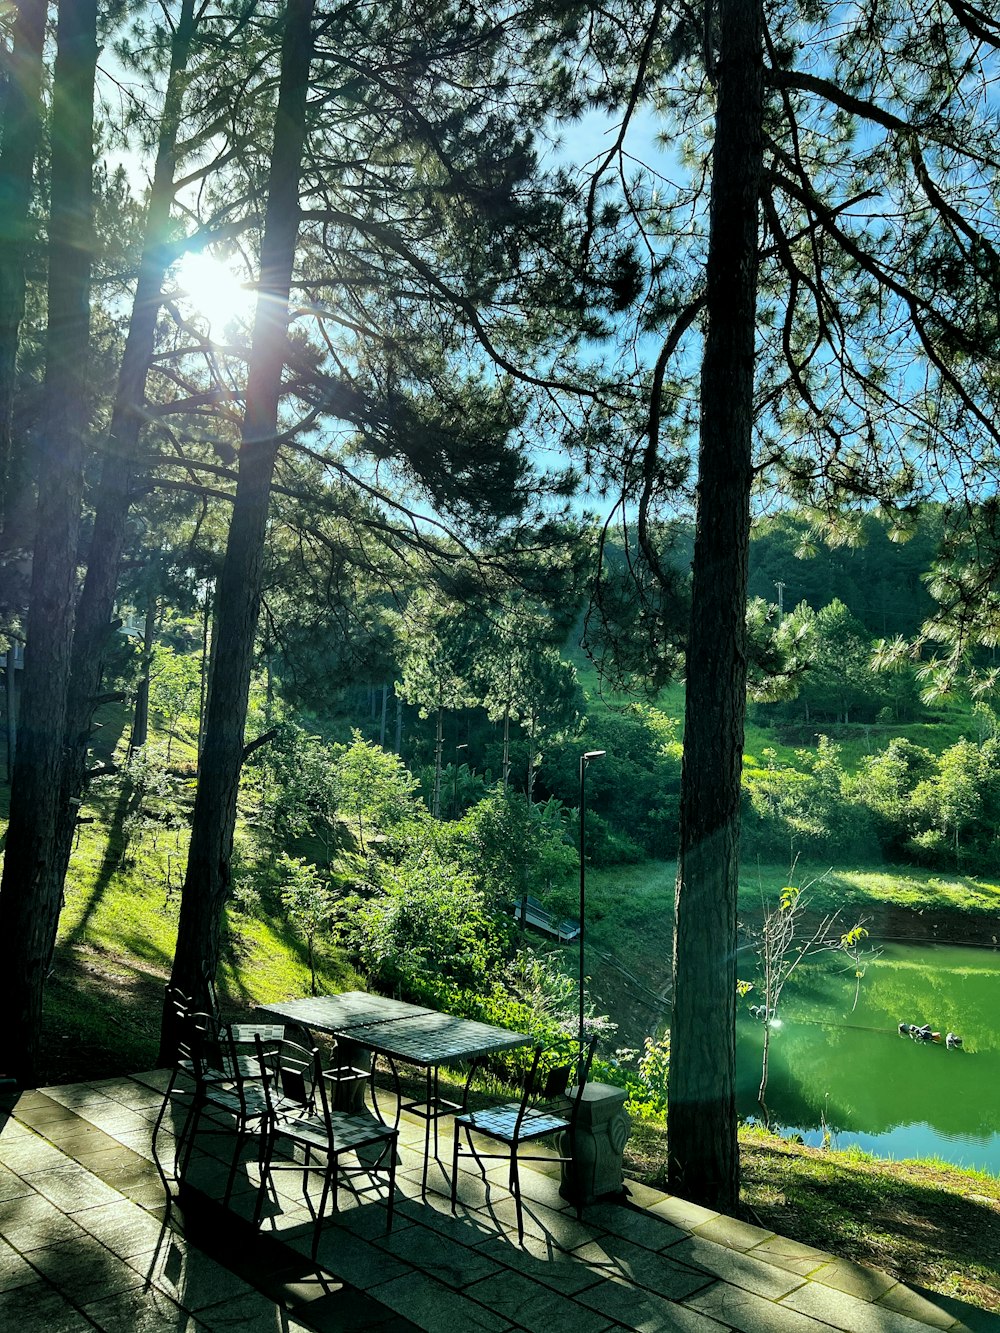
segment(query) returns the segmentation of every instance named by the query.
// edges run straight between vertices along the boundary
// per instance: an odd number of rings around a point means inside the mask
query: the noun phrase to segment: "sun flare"
[[[205,252],[187,254],[179,261],[176,272],[178,286],[198,312],[215,328],[222,328],[234,322],[245,321],[251,317],[256,293],[248,287],[236,272],[229,261],[218,259]]]

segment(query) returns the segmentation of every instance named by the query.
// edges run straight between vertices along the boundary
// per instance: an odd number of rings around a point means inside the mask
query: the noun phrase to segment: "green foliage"
[[[423,978],[438,978],[463,989],[487,988],[506,951],[509,928],[487,909],[485,893],[475,885],[473,876],[421,849],[398,865],[382,862],[375,867],[376,889],[370,898],[352,894],[343,901],[338,912],[339,938],[349,947],[363,969],[385,985],[410,989]]]
[[[168,736],[167,759],[169,763],[175,731],[183,724],[187,729],[197,731],[197,726],[201,664],[200,657],[194,654],[179,652],[169,644],[159,643],[154,645],[150,670],[150,708],[160,716]]]
[[[656,857],[673,855],[676,849],[681,747],[677,735],[677,721],[649,704],[631,703],[620,709],[591,707],[582,737],[555,743],[547,751],[540,770],[543,786],[567,806],[577,807],[579,803],[579,756],[585,749],[605,749],[605,756],[589,766],[586,780],[588,849],[596,865],[637,858],[637,849]]]
[[[307,943],[312,993],[316,995],[316,981],[313,946],[317,935],[329,927],[335,901],[328,884],[323,881],[317,868],[302,858],[295,858],[283,853],[278,862],[281,876],[279,894],[288,917],[304,936]]]
[[[280,848],[291,842],[308,837],[318,843],[328,866],[341,840],[337,821],[340,799],[340,788],[337,776],[335,748],[293,723],[280,725],[276,739],[255,753],[255,762],[246,776],[256,775],[261,824],[269,833],[274,844]]]
[[[359,730],[353,730],[351,744],[332,746],[331,756],[334,767],[339,809],[355,823],[361,852],[365,852],[365,830],[391,836],[400,826],[426,813],[417,796],[419,786],[398,757],[363,739]]]
[[[558,801],[552,799],[542,804],[530,804],[524,794],[497,786],[465,815],[459,827],[459,857],[468,870],[474,873],[489,902],[497,906],[514,903],[526,892],[545,900],[562,886],[577,867],[577,854],[567,836],[566,815]]]

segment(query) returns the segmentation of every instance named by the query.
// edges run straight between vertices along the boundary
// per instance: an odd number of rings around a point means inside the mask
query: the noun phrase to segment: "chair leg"
[[[457,1213],[457,1180],[459,1156],[459,1147],[461,1128],[457,1123],[454,1124],[452,1170],[451,1179],[451,1211],[453,1215]],[[395,1163],[395,1154],[393,1154],[393,1167]]]
[[[262,1136],[259,1158],[260,1177],[252,1224],[259,1227],[262,1217],[263,1205],[271,1175],[271,1159],[273,1151],[273,1140],[269,1133],[265,1131]]]
[[[333,1203],[333,1211],[338,1211],[337,1186],[338,1154],[331,1151],[328,1155],[324,1173],[323,1188],[314,1226],[311,1254],[313,1262],[317,1260],[320,1232],[326,1209],[326,1204],[332,1193]]]
[[[228,1207],[234,1187],[242,1149],[248,1137],[247,1128],[238,1124],[236,1134],[236,1142],[231,1161],[223,1198],[223,1206]]]
[[[151,1141],[151,1148],[154,1162],[160,1172],[161,1176],[165,1176],[160,1163],[156,1148],[157,1138],[160,1129],[177,1080],[177,1071],[173,1070],[166,1088],[161,1106],[152,1130]],[[176,1145],[175,1139],[175,1176],[177,1160]]]
[[[387,1233],[392,1231],[394,1212],[395,1180],[397,1152],[396,1153],[397,1139],[390,1140],[389,1165],[389,1174],[387,1208]],[[454,1213],[454,1174],[453,1177],[452,1196]]]
[[[178,1152],[175,1158],[175,1174],[180,1181],[186,1173],[190,1163],[199,1121],[205,1104],[196,1091],[194,1095],[177,1144]],[[183,1147],[183,1155],[180,1154]]]
[[[514,1199],[516,1215],[519,1244],[523,1243],[524,1229],[520,1185],[517,1162],[516,1147],[512,1145],[510,1173],[510,1188]]]
[[[304,1149],[303,1160],[302,1188],[305,1195],[308,1191],[308,1181],[311,1158],[311,1147],[307,1144]]]

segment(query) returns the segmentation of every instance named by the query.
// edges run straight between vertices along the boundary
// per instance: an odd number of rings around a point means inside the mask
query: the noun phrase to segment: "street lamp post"
[[[592,750],[580,755],[579,772],[580,787],[579,802],[579,884],[580,891],[579,917],[579,1077],[583,1076],[585,1040],[584,1031],[585,989],[585,864],[586,856],[585,777],[587,766],[591,761],[605,756],[606,750]]]
[[[452,812],[453,818],[457,818],[457,799],[458,777],[458,752],[469,749],[467,742],[456,745],[456,755],[454,767],[453,784],[453,801]]]

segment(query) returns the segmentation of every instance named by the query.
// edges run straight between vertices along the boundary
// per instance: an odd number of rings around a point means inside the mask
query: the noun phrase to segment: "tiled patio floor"
[[[386,1235],[384,1201],[341,1191],[339,1217],[324,1227],[317,1268],[309,1259],[311,1216],[302,1203],[298,1173],[279,1176],[282,1210],[272,1209],[259,1235],[247,1221],[254,1198],[252,1167],[243,1173],[230,1213],[208,1201],[225,1177],[225,1140],[204,1137],[192,1162],[191,1189],[167,1209],[163,1184],[151,1158],[150,1135],[166,1076],[160,1071],[128,1078],[37,1090],[8,1103],[0,1133],[0,1333],[74,1333],[95,1328],[111,1333],[192,1333],[201,1329],[269,1333],[433,1330],[437,1333],[525,1329],[545,1333],[601,1333],[605,1330],[739,1330],[743,1333],[926,1333],[927,1328],[1000,1332],[1000,1318],[948,1298],[917,1292],[884,1275],[637,1185],[628,1203],[602,1203],[586,1208],[582,1224],[558,1196],[558,1175],[525,1169],[525,1244],[517,1245],[513,1206],[500,1173],[486,1185],[474,1173],[462,1171],[459,1214],[451,1217],[444,1172],[434,1168],[426,1201],[420,1198],[421,1124],[403,1122],[395,1225]],[[161,1159],[171,1162],[170,1139],[160,1140]]]

